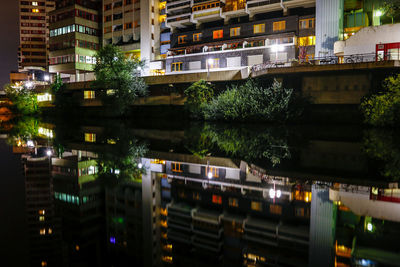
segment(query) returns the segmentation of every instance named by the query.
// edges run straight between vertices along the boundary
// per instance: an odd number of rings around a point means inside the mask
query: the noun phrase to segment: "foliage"
[[[291,156],[287,140],[288,133],[284,128],[276,127],[260,130],[260,128],[253,128],[248,126],[244,127],[235,127],[211,124],[207,123],[202,128],[197,130],[198,134],[191,138],[187,137],[186,146],[194,155],[201,155],[201,158],[210,154],[210,151],[214,151],[215,147],[232,157],[236,157],[251,162],[258,160],[266,160],[274,166],[280,163],[282,159],[290,158]]]
[[[392,131],[374,129],[370,129],[364,133],[364,144],[363,148],[367,155],[374,159],[378,160],[381,166],[381,174],[385,177],[389,178],[392,180],[400,180],[400,143],[398,138],[399,134],[398,132]]]
[[[208,103],[202,105],[205,120],[247,121],[271,121],[284,122],[297,116],[301,115],[306,101],[298,101],[299,97],[294,94],[293,89],[289,89],[283,88],[281,83],[275,80],[269,88],[265,88],[251,79],[239,86],[233,85]]]
[[[77,108],[79,105],[79,101],[76,96],[74,98],[74,94],[71,91],[67,90],[65,84],[64,85],[61,78],[58,74],[55,78],[54,82],[51,84],[50,89],[51,92],[54,96],[54,102],[53,102],[55,106],[57,111],[63,113],[68,113],[69,116],[73,115],[77,115],[76,114],[78,110]]]
[[[96,57],[96,64],[94,69],[96,77],[94,85],[97,88],[105,90],[102,100],[104,104],[121,115],[126,113],[131,104],[135,101],[138,96],[145,95],[147,88],[143,78],[140,77],[139,70],[145,66],[143,62],[136,58],[132,60],[127,59],[122,51],[114,45],[106,45],[97,52]]]
[[[28,140],[32,140],[36,138],[38,135],[38,128],[39,122],[37,118],[36,117],[26,116],[20,116],[22,117],[17,117],[11,121],[12,127],[8,135],[9,137],[8,142],[13,145],[15,141],[22,141],[26,143]]]
[[[392,24],[394,21],[394,17],[396,17],[400,15],[400,0],[384,0],[382,4],[383,13],[387,16],[392,18]]]
[[[24,84],[16,84],[12,85],[8,84],[4,86],[4,90],[6,94],[6,96],[10,99],[13,104],[12,109],[16,113],[24,115],[30,115],[35,114],[39,112],[38,105],[37,97],[34,92],[30,89]]]
[[[393,127],[399,125],[400,119],[400,73],[396,76],[392,76],[385,79],[383,86],[384,88],[383,92],[378,93],[364,99],[361,105],[361,109],[366,123],[375,126],[391,126]]]
[[[204,80],[200,80],[195,82],[185,90],[185,94],[187,97],[185,104],[185,109],[189,111],[192,117],[197,118],[201,118],[202,116],[201,106],[206,103],[210,101],[214,95],[214,89],[212,85]]]

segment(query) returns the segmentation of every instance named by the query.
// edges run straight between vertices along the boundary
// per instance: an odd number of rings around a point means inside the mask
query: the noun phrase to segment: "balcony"
[[[289,8],[302,7],[309,7],[314,6],[316,1],[314,0],[283,0],[283,9],[282,7],[280,3],[282,1],[278,0],[247,0],[247,3],[246,12],[251,15],[262,13],[265,13]]]
[[[238,17],[242,16],[247,15],[246,10],[246,1],[241,1],[243,2],[227,2],[225,6],[222,9],[222,13],[227,19],[230,18]]]
[[[183,14],[175,14],[172,16],[168,16],[166,20],[166,27],[173,28],[179,27],[177,28],[179,28],[187,26],[192,25],[192,23],[190,19],[191,17],[190,12],[185,12],[187,11],[183,12],[181,13]]]
[[[211,8],[195,11],[192,12],[191,18],[193,23],[201,23],[213,21],[223,18],[226,16],[222,15],[222,11],[220,7],[219,6]]]
[[[177,1],[168,1],[166,7],[166,13],[169,14],[174,13],[174,11],[178,11],[185,8],[190,8],[190,1],[186,0],[181,0]]]

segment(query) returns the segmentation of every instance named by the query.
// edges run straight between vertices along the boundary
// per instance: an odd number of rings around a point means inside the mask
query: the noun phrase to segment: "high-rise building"
[[[178,1],[168,1],[166,8],[167,17],[166,24],[172,31],[170,48],[166,61],[166,73],[173,73],[185,71],[197,72],[223,69],[239,69],[263,63],[269,63],[287,65],[292,61],[306,61],[314,57],[315,37],[315,0],[271,1],[243,0],[209,1],[198,0],[192,1],[180,0]]]
[[[19,32],[20,36],[19,41],[20,42],[18,54],[18,63],[19,71],[21,72],[33,69],[45,71],[47,69],[48,57],[47,51],[48,45],[48,13],[54,9],[55,5],[54,0],[45,0],[27,1],[19,0]]]
[[[50,62],[49,71],[52,73],[60,73],[62,78],[71,81],[84,81],[93,79],[93,67],[96,62],[95,58],[95,54],[101,45],[99,36],[101,35],[100,18],[99,19],[101,1],[89,0],[63,0],[57,2],[55,10],[49,14],[50,18]]]
[[[143,74],[163,74],[164,65],[162,61],[165,57],[167,50],[160,47],[160,42],[164,44],[169,42],[169,35],[167,36],[163,33],[170,31],[165,26],[165,1],[151,0],[122,0],[118,1],[108,0],[103,0],[103,45],[111,44],[119,46],[123,52],[125,52],[128,58],[137,57],[146,62],[146,65]]]

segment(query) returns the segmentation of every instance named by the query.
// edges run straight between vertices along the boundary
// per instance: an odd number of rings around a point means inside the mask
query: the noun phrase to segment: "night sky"
[[[17,59],[18,41],[18,0],[0,0],[1,4],[0,13],[0,31],[1,35],[0,40],[0,90],[4,89],[3,88],[4,84],[9,83],[9,75],[10,71],[18,69]]]

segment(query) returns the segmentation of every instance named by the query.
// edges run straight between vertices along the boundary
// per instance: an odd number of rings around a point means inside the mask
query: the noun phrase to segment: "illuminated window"
[[[196,42],[201,40],[202,34],[203,33],[196,33],[194,34],[193,35],[193,41]]]
[[[125,23],[124,28],[127,29],[131,29],[133,26],[132,22],[128,22],[130,23]]]
[[[177,71],[175,72],[180,71],[182,71],[183,62],[174,62],[176,63],[172,63],[171,66],[171,70],[172,72]]]
[[[172,263],[173,261],[173,257],[169,256],[162,256],[162,261],[169,263]]]
[[[214,59],[210,59],[207,63],[209,64],[209,67],[210,69],[215,68],[219,68],[219,58],[212,58]]]
[[[212,167],[206,167],[206,176],[208,177],[211,172],[211,174],[212,178],[219,177],[219,175],[218,168]],[[211,69],[211,66],[210,67]]]
[[[238,204],[238,199],[236,198],[229,198],[229,206],[234,207],[236,207],[240,206]]]
[[[294,192],[294,196],[293,198],[298,201],[311,202],[312,196],[312,192],[305,191],[301,191],[297,190]]]
[[[286,29],[286,21],[276,21],[278,22],[273,22],[273,29],[274,33],[276,31],[282,31]]]
[[[240,27],[234,27],[236,28],[231,28],[230,31],[230,35],[231,37],[235,36],[239,36],[240,34]]]
[[[39,221],[45,221],[45,216],[39,216]]]
[[[41,264],[42,267],[46,267],[47,266],[47,262],[46,261],[42,261]]]
[[[160,210],[160,214],[164,216],[167,216],[168,214],[168,212],[166,208],[161,208]]]
[[[95,97],[95,91],[84,91],[84,99],[94,99]]]
[[[223,30],[217,30],[213,31],[213,39],[218,39],[223,38]]]
[[[52,234],[52,229],[50,228],[48,228],[48,234]]]
[[[75,248],[76,251],[79,251],[80,249],[79,245],[76,245]]]
[[[44,228],[42,229],[40,229],[39,234],[41,235],[45,235],[46,233],[46,229]]]
[[[251,203],[251,209],[257,211],[261,211],[262,209],[262,207],[261,202],[253,201]]]
[[[309,36],[305,37],[299,37],[298,40],[298,45],[301,46],[310,46],[315,45],[315,40],[316,40],[315,36]]]
[[[92,133],[85,133],[85,142],[96,142],[96,134]]]
[[[193,192],[193,200],[201,200],[201,197],[199,193],[197,192]]]
[[[301,29],[305,29],[314,28],[315,26],[315,18],[310,18],[308,19],[301,19],[299,22],[299,28]]]
[[[33,2],[32,3],[33,6],[38,6],[38,2],[35,1]]]
[[[178,36],[178,44],[182,44],[186,43],[187,35],[181,35],[183,36]]]
[[[172,162],[171,165],[171,170],[174,172],[182,172],[181,165],[180,163],[176,162]]]
[[[282,207],[279,205],[270,205],[270,213],[274,214],[278,214],[278,215],[282,214]]]
[[[265,31],[265,24],[255,24],[257,25],[253,25],[253,30],[254,34],[260,33],[264,33]]]
[[[32,12],[35,13],[39,13],[39,9],[32,9]]]
[[[351,256],[352,249],[347,247],[343,245],[338,245],[336,240],[335,249],[336,255],[342,257],[346,258],[350,258]]]
[[[218,195],[212,195],[212,203],[218,204],[222,204],[222,197]]]
[[[39,214],[41,215],[45,215],[45,210],[39,210]]]

